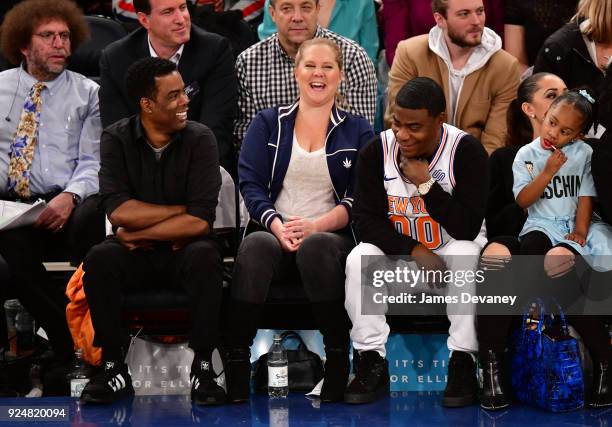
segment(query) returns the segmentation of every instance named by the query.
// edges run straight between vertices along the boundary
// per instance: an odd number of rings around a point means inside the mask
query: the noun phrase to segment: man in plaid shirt
[[[298,88],[294,76],[294,58],[301,43],[315,37],[324,37],[332,40],[339,45],[343,53],[344,77],[339,89],[341,100],[339,106],[349,112],[363,116],[373,125],[375,112],[377,83],[374,66],[363,48],[354,42],[317,25],[319,6],[319,0],[271,0],[269,10],[278,32],[254,45],[240,54],[236,63],[236,69],[238,80],[238,113],[233,132],[240,144],[252,119],[261,110],[279,105],[292,104],[298,98]]]

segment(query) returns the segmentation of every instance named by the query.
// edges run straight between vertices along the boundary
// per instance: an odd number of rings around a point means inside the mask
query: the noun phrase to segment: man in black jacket
[[[191,20],[187,7],[186,0],[134,0],[133,4],[137,12],[139,21],[143,28],[138,29],[124,38],[108,46],[103,52],[100,60],[101,86],[99,95],[102,124],[106,127],[121,119],[138,113],[138,106],[130,103],[125,78],[128,67],[138,59],[150,56],[168,59],[175,63],[185,83],[186,93],[190,98],[188,119],[207,125],[215,135],[219,149],[220,164],[232,174],[235,169],[235,156],[232,132],[235,115],[237,87],[234,69],[234,61],[230,46],[226,39],[191,25]]]
[[[473,271],[477,265],[479,252],[486,242],[483,225],[488,189],[487,154],[478,140],[461,130],[444,123],[446,106],[444,94],[439,85],[429,78],[418,77],[405,84],[397,94],[391,128],[362,149],[357,163],[356,186],[353,216],[361,242],[349,255],[346,262],[346,308],[353,325],[351,337],[355,351],[356,376],[347,389],[344,400],[348,403],[367,403],[389,393],[389,378],[385,347],[389,331],[385,318],[386,305],[375,307],[382,299],[370,294],[371,287],[362,282],[362,256],[411,255],[422,269],[436,271]],[[443,402],[445,407],[458,407],[474,403],[476,398],[475,354],[477,350],[475,323],[475,307],[468,304],[455,304],[452,311],[447,309],[450,324],[448,346],[453,352],[449,365],[448,380]],[[447,283],[449,296],[468,289],[465,283]]]
[[[189,345],[195,352],[190,374],[192,400],[198,404],[217,404],[225,402],[225,393],[212,369],[211,355],[218,342],[219,316],[222,292],[222,263],[221,254],[212,231],[221,180],[214,135],[205,125],[187,120],[188,101],[181,76],[172,62],[158,58],[143,58],[129,67],[127,76],[131,100],[140,105],[139,114],[121,120],[105,129],[101,138],[100,196],[109,220],[116,229],[115,235],[90,250],[85,259],[83,284],[91,312],[92,323],[95,331],[94,345],[102,348],[104,369],[87,384],[80,398],[85,402],[108,403],[133,393],[130,374],[125,364],[120,331],[120,301],[122,292],[127,289],[174,285],[185,288],[192,302],[193,323]]]

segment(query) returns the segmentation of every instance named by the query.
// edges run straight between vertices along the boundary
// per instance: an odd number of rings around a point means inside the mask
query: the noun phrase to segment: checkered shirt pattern
[[[239,55],[236,64],[236,69],[238,80],[238,113],[234,128],[234,134],[240,144],[252,119],[261,110],[281,105],[291,105],[298,97],[298,87],[294,77],[294,63],[281,46],[276,33],[250,47]],[[314,36],[331,39],[341,47],[344,64],[344,78],[338,89],[343,100],[339,107],[352,113],[363,116],[373,125],[376,106],[377,83],[374,66],[363,48],[353,41],[319,26]]]

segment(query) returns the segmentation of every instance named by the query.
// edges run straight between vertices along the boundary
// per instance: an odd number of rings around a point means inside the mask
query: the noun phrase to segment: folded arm
[[[210,230],[208,222],[200,218],[185,213],[173,216],[144,229],[131,231],[127,229],[123,234],[126,242],[151,241],[180,241],[196,237],[207,234]]]
[[[186,213],[186,206],[182,205],[157,205],[139,201],[134,199],[131,199],[124,202],[113,211],[109,216],[109,220],[115,227],[122,227],[132,230],[142,230],[160,223],[176,216]]]

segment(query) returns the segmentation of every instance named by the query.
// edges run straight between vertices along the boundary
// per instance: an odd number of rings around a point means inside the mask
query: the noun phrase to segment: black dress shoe
[[[448,371],[448,380],[443,399],[443,407],[464,407],[475,403],[477,387],[475,363],[471,354],[460,351],[453,351],[449,364]]]
[[[231,403],[240,403],[249,401],[250,395],[251,366],[250,359],[250,352],[248,347],[234,347],[227,350],[224,363],[227,388],[227,400]]]
[[[320,396],[321,402],[339,402],[344,400],[344,396],[347,386],[350,367],[348,348],[329,348],[325,347],[326,358],[324,380]]]
[[[390,387],[388,365],[387,359],[381,357],[377,351],[365,351],[355,355],[353,360],[356,375],[349,385],[344,395],[344,402],[358,404],[362,403],[369,403],[381,398],[389,395]]]
[[[486,410],[495,411],[503,409],[510,405],[510,401],[504,387],[503,368],[503,361],[502,356],[498,355],[492,350],[488,350],[481,358],[481,365],[483,372],[483,389],[481,397],[481,407]]]
[[[612,405],[612,374],[610,371],[611,368],[609,360],[605,360],[601,361],[594,361],[593,383],[591,397],[588,404],[592,407],[604,407]]]

